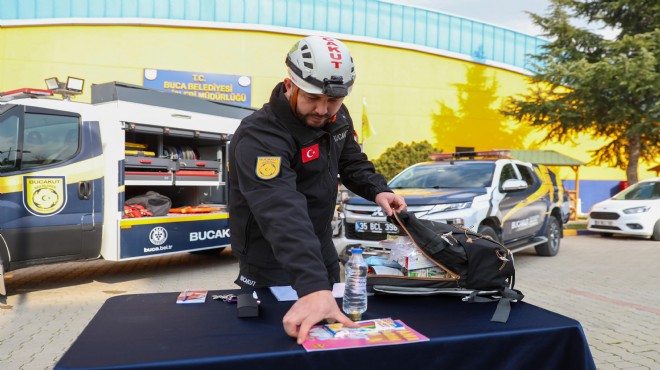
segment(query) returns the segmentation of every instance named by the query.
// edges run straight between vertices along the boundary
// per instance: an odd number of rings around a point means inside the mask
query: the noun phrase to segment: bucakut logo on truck
[[[220,229],[218,230],[211,230],[192,232],[189,234],[189,238],[190,242],[209,240],[221,238],[230,238],[230,233],[229,229]]]

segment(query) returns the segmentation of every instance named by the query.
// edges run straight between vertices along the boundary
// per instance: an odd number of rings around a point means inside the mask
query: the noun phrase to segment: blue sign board
[[[121,259],[154,255],[216,247],[230,247],[229,218],[220,219],[201,220],[186,222],[158,223],[152,223],[132,225],[128,228],[122,228],[120,232],[120,240],[121,246],[120,255]]]
[[[219,74],[151,69],[145,68],[143,82],[144,87],[187,95],[215,101],[247,107],[251,107],[251,77],[247,76],[231,75]]]

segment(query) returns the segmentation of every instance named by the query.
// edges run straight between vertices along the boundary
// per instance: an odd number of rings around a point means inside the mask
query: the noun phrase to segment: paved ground
[[[622,238],[605,239],[592,235],[564,237],[560,254],[552,258],[541,258],[530,252],[516,253],[517,287],[526,294],[525,301],[576,319],[582,323],[598,369],[660,369],[660,254],[660,242]],[[232,282],[236,275],[237,263],[228,250],[219,254],[207,256],[187,254],[127,262],[94,261],[43,266],[19,270],[7,278],[8,297],[0,305],[0,369],[51,369],[91,319],[105,300],[113,295],[179,291],[187,288],[215,290],[236,287]]]

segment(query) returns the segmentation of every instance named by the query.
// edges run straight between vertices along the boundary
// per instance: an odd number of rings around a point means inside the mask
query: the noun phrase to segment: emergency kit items
[[[175,208],[171,208],[168,213],[181,214],[190,214],[205,213],[209,213],[222,210],[224,208],[219,207],[204,205],[200,205],[196,206],[186,206]]]
[[[220,207],[204,205],[189,205],[175,208],[171,208],[172,203],[169,198],[153,191],[150,191],[145,194],[134,197],[125,202],[123,218],[132,218],[164,216],[168,214],[192,214],[209,213],[224,210]],[[169,158],[173,160],[195,160],[199,159],[199,153],[190,146],[184,146],[164,145],[162,158]],[[155,157],[156,153],[152,151],[148,150],[148,145],[143,143],[125,142],[125,155],[130,156]]]
[[[189,146],[183,146],[165,145],[163,148],[163,157],[170,158],[175,160],[179,159],[186,160],[196,160],[200,158],[199,154],[196,150]]]
[[[155,157],[155,152],[147,150],[148,148],[147,144],[129,142],[125,142],[125,155],[132,156],[136,156]]]
[[[200,158],[199,152],[190,146],[184,145],[177,146],[173,145],[164,145],[162,158],[170,158],[174,160],[182,159],[183,160],[196,160]],[[155,157],[156,153],[154,151],[148,150],[148,145],[143,143],[125,142],[125,155],[132,156]]]
[[[153,191],[148,191],[147,193],[129,199],[125,202],[123,218],[129,218],[152,217],[164,216],[168,214],[195,214],[208,213],[222,211],[224,207],[206,205],[186,206],[171,208],[172,203],[169,197]]]
[[[171,208],[172,202],[170,198],[154,191],[149,191],[144,194],[133,197],[125,201],[124,210],[124,218],[134,218],[148,216],[166,216]]]
[[[387,219],[404,231],[412,245],[431,261],[407,250],[407,242],[400,243],[405,247],[401,253],[395,245],[395,257],[407,276],[378,274],[372,274],[367,276],[367,285],[376,292],[385,294],[412,295],[446,294],[463,296],[464,302],[499,302],[491,321],[506,323],[511,309],[510,304],[521,300],[525,296],[518,290],[514,289],[515,273],[511,252],[505,246],[489,237],[474,232],[469,229],[423,219],[417,219],[414,214],[403,211]],[[427,266],[430,261],[444,271]],[[400,236],[396,242],[402,241]]]
[[[378,275],[390,275],[416,277],[441,278],[446,277],[446,272],[425,256],[414,244],[408,236],[400,236],[395,238],[384,240],[379,242],[379,247],[386,251],[379,255],[370,257],[365,259],[369,267],[369,274]]]

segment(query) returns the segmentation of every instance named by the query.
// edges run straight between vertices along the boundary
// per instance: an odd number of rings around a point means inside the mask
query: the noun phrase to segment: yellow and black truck
[[[242,118],[252,113],[252,109],[115,82],[92,85],[91,104],[55,98],[52,90],[20,89],[0,94],[0,274],[20,268],[47,263],[100,258],[117,261],[174,253],[223,248],[229,246],[229,215],[227,211],[226,158],[227,144]],[[149,211],[150,194],[157,196],[161,208],[156,215]],[[147,198],[147,203],[129,208],[127,200]],[[4,279],[0,279],[0,293],[5,294]]]

